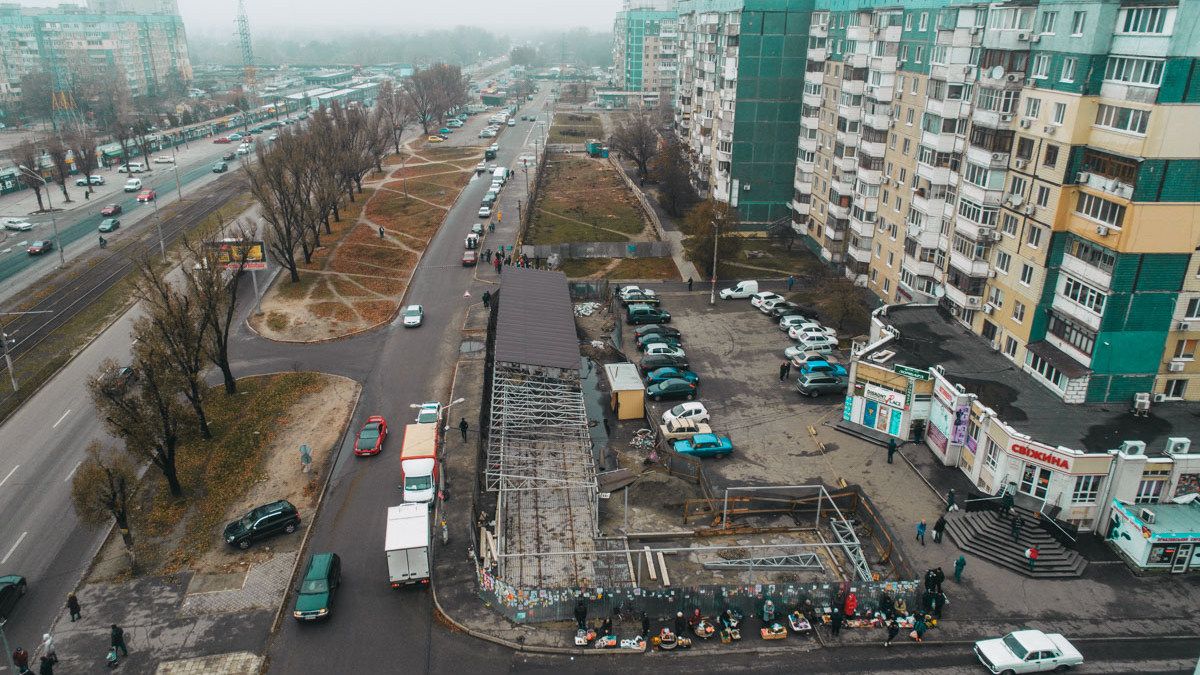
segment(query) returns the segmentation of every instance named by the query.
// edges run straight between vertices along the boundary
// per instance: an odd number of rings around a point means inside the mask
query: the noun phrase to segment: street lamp
[[[39,174],[34,172],[23,165],[19,165],[18,168],[23,174],[40,180],[46,189],[47,195],[47,204],[50,212],[55,241],[55,246],[58,248],[60,260],[60,268],[65,266],[65,257],[57,226],[51,199],[51,190],[48,186],[48,182],[44,177]]]
[[[458,398],[441,407],[441,411],[443,412],[456,405],[465,401],[465,398]],[[423,404],[410,404],[409,408],[417,409],[421,408]],[[447,431],[449,428],[448,422],[442,431]]]
[[[178,166],[176,148],[177,144],[172,144],[172,162],[177,190],[177,194],[179,201],[182,201],[181,183],[178,171]]]
[[[164,261],[167,259],[165,252],[165,243],[161,226],[161,215],[160,215],[157,203],[157,195],[156,192],[150,201],[153,203],[157,229],[160,242],[160,251]]]

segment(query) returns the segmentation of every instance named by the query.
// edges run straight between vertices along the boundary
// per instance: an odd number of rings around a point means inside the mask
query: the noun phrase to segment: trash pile
[[[590,316],[600,309],[601,305],[597,302],[582,302],[574,305],[574,314],[579,317],[583,317]]]

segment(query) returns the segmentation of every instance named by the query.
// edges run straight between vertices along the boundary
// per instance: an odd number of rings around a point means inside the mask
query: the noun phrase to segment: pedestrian
[[[482,295],[482,301],[485,308],[490,307],[491,293],[485,290],[485,291]]]
[[[465,419],[465,417],[461,417],[458,427],[461,433],[462,438],[463,442],[467,440],[467,432],[469,427],[468,423]]]
[[[677,637],[684,635],[686,627],[686,621],[682,612],[683,611],[677,611],[674,623],[674,630]]]
[[[898,636],[900,629],[896,620],[888,620],[886,625],[887,627],[887,637],[884,644],[885,647],[889,647],[894,639]]]
[[[50,659],[53,664],[56,664],[59,660],[57,656],[56,650],[53,637],[50,633],[43,633],[43,641],[40,647],[40,649],[45,656]]]
[[[956,560],[954,564],[954,579],[956,583],[961,583],[961,576],[966,564],[965,556],[961,555]]]
[[[781,363],[779,370],[779,380],[782,381],[786,380],[787,377],[790,370],[790,362],[786,360]]]
[[[936,543],[942,543],[942,539],[943,531],[946,525],[946,521],[944,516],[939,516],[933,527],[933,541]]]
[[[649,635],[650,625],[650,621],[648,616],[646,612],[642,610],[641,615],[641,637],[645,638]]]
[[[585,602],[582,598],[578,598],[574,612],[574,616],[577,623],[578,629],[582,631],[586,629],[587,607]]]
[[[896,452],[898,448],[895,438],[889,438],[887,448],[887,463],[893,463],[893,457]]]
[[[74,592],[68,594],[66,604],[70,614],[70,619],[73,623],[81,618],[81,610],[79,602]]]
[[[28,670],[29,656],[28,652],[21,647],[19,645],[12,654],[12,661],[19,671],[16,672],[24,672]]]
[[[383,226],[379,226],[378,231],[379,237],[380,239],[384,239],[385,235],[385,231]]]
[[[927,629],[927,625],[923,616],[918,616],[914,623],[914,629],[910,635],[918,643],[923,642],[923,637]]]
[[[91,189],[89,188],[85,190],[85,200],[90,200]]]
[[[831,635],[835,637],[839,635],[843,620],[843,616],[840,608],[835,606],[832,611],[830,619],[831,631]]]
[[[1011,531],[1014,543],[1018,543],[1020,534],[1023,524],[1022,519],[1018,516],[1013,519],[1011,527]]]
[[[601,626],[600,635],[603,637],[614,635],[613,628],[613,620],[612,615],[604,619]]]
[[[688,280],[687,281],[687,288],[689,292],[692,291],[693,287],[693,281],[692,277],[689,276]]]
[[[945,574],[940,566],[933,570],[934,580],[933,588],[936,593],[942,593],[942,585],[945,580]]]
[[[1002,509],[1004,514],[1011,517],[1014,504],[1013,495],[1009,492],[1006,491],[1002,498]]]
[[[923,547],[925,544],[925,535],[927,527],[926,522],[923,518],[916,526],[916,540],[920,541]]]
[[[936,618],[940,620],[942,616],[944,607],[946,603],[946,595],[939,590],[938,592],[934,594],[934,605],[932,614]]]
[[[787,289],[789,292],[792,291],[793,286],[795,282],[795,278],[794,275],[790,275],[787,279]]]
[[[949,512],[959,510],[959,508],[956,503],[956,496],[955,492],[952,487],[947,494],[947,506],[946,511]]]
[[[40,659],[40,664],[38,672],[38,675],[53,675],[53,667],[54,663],[48,656],[42,656]]]
[[[128,651],[123,630],[117,624],[111,624],[111,645],[115,651],[119,649],[124,656],[128,656]]]
[[[843,605],[843,612],[845,617],[853,617],[855,614],[857,609],[858,601],[856,594],[852,592],[846,596]]]
[[[1034,570],[1039,553],[1036,546],[1031,546],[1026,550],[1025,555],[1028,560],[1029,570],[1032,574]]]

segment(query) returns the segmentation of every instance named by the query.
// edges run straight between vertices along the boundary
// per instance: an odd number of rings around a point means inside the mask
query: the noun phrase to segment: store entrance
[[[1049,482],[1051,475],[1051,470],[1031,464],[1025,464],[1019,486],[1019,491],[1025,494],[1040,500],[1045,500],[1047,495]]]
[[[1186,571],[1192,555],[1194,544],[1187,543],[1185,544],[1180,544],[1176,552],[1175,558],[1172,563],[1171,573],[1182,573]]]

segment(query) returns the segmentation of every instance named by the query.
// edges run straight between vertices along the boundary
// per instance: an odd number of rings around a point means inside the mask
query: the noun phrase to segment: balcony
[[[835,202],[830,202],[828,206],[828,213],[830,217],[844,220],[849,218],[849,205],[844,206],[840,205]]]
[[[822,261],[829,263],[842,263],[844,255],[839,251],[832,250],[826,247],[822,247],[820,254],[819,254]]]
[[[1084,171],[1078,173],[1075,177],[1078,184],[1126,200],[1131,199],[1134,191],[1134,186],[1104,175],[1097,173]]]
[[[967,158],[971,163],[982,166],[995,169],[1003,169],[1007,167],[1009,157],[1009,153],[994,152],[978,146],[968,144],[966,154]]]
[[[1111,272],[1105,271],[1067,253],[1062,257],[1061,270],[1065,273],[1069,274],[1100,290],[1108,291],[1111,287],[1112,277]]]
[[[837,131],[835,134],[836,141],[848,147],[858,147],[861,137],[861,132],[851,132]]]
[[[906,230],[906,237],[916,242],[919,247],[932,249],[939,248],[940,238],[940,232],[935,228],[909,225]],[[939,220],[934,222],[941,222]]]
[[[953,173],[949,166],[937,167],[918,162],[917,167],[917,172],[919,176],[927,181],[932,185],[950,185]]]
[[[976,242],[983,242],[989,244],[993,241],[993,237],[997,232],[993,226],[982,225],[973,221],[967,219],[960,215],[956,215],[953,220],[955,233],[956,232]]]
[[[807,51],[807,59],[810,61],[819,62],[823,62],[827,60],[827,47],[819,47],[817,48],[809,48]]]
[[[889,103],[893,100],[894,94],[893,86],[889,85],[868,85],[865,92],[868,97],[875,101],[883,103]]]
[[[802,194],[811,194],[813,186],[813,177],[811,173],[805,174],[798,173],[795,177],[793,185],[795,190]]]
[[[943,217],[946,206],[946,201],[944,196],[934,198],[925,196],[928,194],[925,190],[919,190],[912,193],[911,206],[929,218],[938,221]]]
[[[818,144],[818,142],[816,138],[799,137],[797,143],[797,147],[801,150],[808,152],[816,152]]]
[[[805,73],[804,82],[807,84],[820,85],[824,84],[824,70],[815,70],[813,71],[809,71]]]
[[[864,167],[860,165],[857,171],[857,177],[864,183],[871,185],[882,185],[883,181],[883,175],[881,170],[868,168]]]
[[[858,146],[860,154],[868,155],[877,158],[883,158],[885,151],[885,143],[881,141],[877,142],[864,140],[860,140]]]
[[[890,115],[886,113],[872,113],[863,115],[862,122],[867,126],[873,129],[885,131],[891,128],[891,122]]]
[[[807,235],[809,232],[809,222],[806,218],[798,223],[794,216],[791,225],[792,229],[796,234],[803,235]]]
[[[851,240],[847,245],[846,250],[847,256],[860,263],[869,263],[871,258],[870,242],[865,243],[866,248],[862,248],[864,242]]]
[[[963,181],[959,188],[961,196],[973,201],[989,206],[1000,206],[1003,197],[1003,193],[1002,189],[986,189],[969,182]]]
[[[802,159],[798,159],[796,165],[797,172],[808,175],[810,178],[815,170],[815,161],[806,161]]]
[[[846,39],[851,41],[860,42],[867,42],[874,39],[872,30],[870,26],[856,25],[846,26]]]
[[[836,158],[834,162],[839,171],[834,173],[830,180],[830,189],[842,195],[848,195],[852,194],[853,187],[857,165],[855,158]]]
[[[851,95],[856,95],[860,96],[864,94],[866,90],[866,82],[863,80],[844,80],[841,87],[841,92]]]
[[[809,36],[815,38],[824,38],[828,36],[828,25],[819,25],[815,23],[810,25],[809,32]]]
[[[951,250],[950,255],[950,264],[959,270],[972,277],[986,277],[990,276],[990,264],[985,260],[968,258],[955,250]]]
[[[802,114],[800,121],[801,127],[812,130],[818,129],[819,125],[819,119],[816,115],[806,116]]]
[[[1055,311],[1095,331],[1099,331],[1101,323],[1101,316],[1068,298],[1057,293],[1053,297],[1051,306]]]
[[[945,298],[949,301],[961,307],[972,309],[979,309],[982,305],[982,289],[979,295],[969,295],[965,292],[951,284],[944,284]]]
[[[930,99],[926,101],[926,111],[937,116],[948,119],[957,119],[964,116],[970,108],[960,100],[938,100]]]
[[[898,63],[898,59],[896,55],[889,55],[885,56],[870,56],[868,66],[873,71],[884,73],[894,73],[897,69]]]
[[[804,203],[793,200],[790,204],[794,214],[798,216],[809,216],[811,209],[811,203]]]
[[[975,67],[968,64],[936,64],[931,66],[930,78],[933,79],[943,80],[949,83],[958,84],[964,83],[973,79],[974,69]]]
[[[802,97],[802,102],[806,105],[814,107],[820,107],[822,104],[822,98],[821,94],[805,92]]]
[[[869,239],[873,237],[875,232],[875,224],[859,220],[851,216],[850,221],[850,229],[853,233],[862,238]]]
[[[852,105],[839,104],[837,107],[837,113],[839,117],[842,117],[849,121],[860,121],[862,118],[862,108],[859,106],[850,106]]]
[[[961,153],[965,145],[965,140],[949,132],[944,132],[940,133],[927,131],[922,131],[921,144],[938,152],[951,153]]]
[[[903,269],[916,276],[925,277],[932,277],[937,270],[936,265],[933,261],[921,261],[916,258],[906,254],[902,260],[902,265]]]
[[[844,61],[845,65],[851,68],[867,68],[869,57],[866,52],[857,52],[844,55]]]
[[[824,228],[824,236],[827,241],[843,241],[845,237],[845,229],[839,228],[827,222]]]

